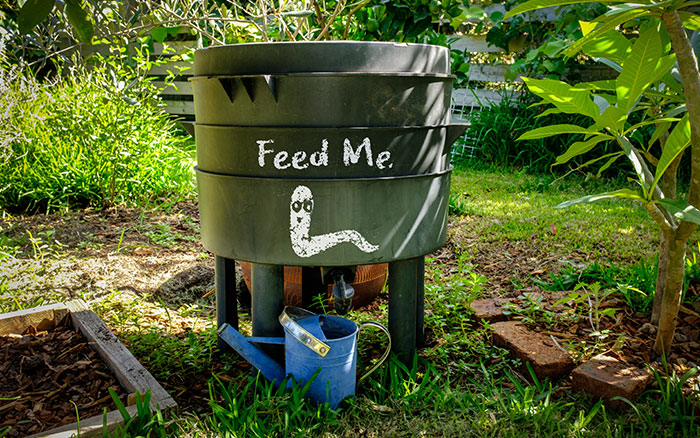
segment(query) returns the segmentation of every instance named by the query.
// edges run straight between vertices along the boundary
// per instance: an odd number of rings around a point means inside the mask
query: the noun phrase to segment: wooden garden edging
[[[155,379],[136,359],[117,338],[98,316],[88,308],[83,300],[75,300],[62,304],[55,304],[18,311],[0,315],[0,335],[21,334],[32,325],[39,330],[49,330],[55,327],[64,317],[69,316],[76,331],[80,332],[88,341],[90,346],[97,351],[121,385],[130,394],[151,392],[150,406],[152,410],[159,409],[163,412],[176,408],[176,402]],[[87,437],[101,435],[103,427],[103,414],[79,420],[79,429],[77,422],[39,433],[30,437],[68,438],[74,436]],[[117,409],[106,413],[107,430],[112,430],[125,422]],[[136,405],[125,407],[131,416],[136,415]]]

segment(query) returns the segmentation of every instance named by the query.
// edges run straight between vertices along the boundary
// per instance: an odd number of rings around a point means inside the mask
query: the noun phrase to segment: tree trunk
[[[651,324],[656,325],[659,323],[662,307],[664,292],[664,287],[667,283],[668,275],[667,275],[669,255],[669,245],[668,243],[670,239],[669,233],[662,231],[660,244],[659,244],[656,286],[655,287],[653,309],[651,319]]]
[[[685,261],[686,245],[687,239],[678,239],[674,238],[669,240],[667,247],[667,252],[660,254],[660,259],[663,257],[667,259],[666,281],[664,286],[659,318],[657,336],[653,348],[659,354],[669,354],[672,343],[680,305],[685,265]]]
[[[688,202],[697,208],[700,204],[700,75],[697,58],[690,43],[688,36],[677,12],[671,11],[662,14],[662,20],[671,40],[672,47],[676,54],[682,80],[691,130],[690,138],[691,160],[691,174],[688,195]],[[666,283],[663,289],[657,335],[654,345],[654,350],[660,354],[669,354],[672,343],[680,304],[684,271],[686,243],[696,226],[693,222],[682,221],[673,232],[673,236],[668,242],[668,256],[666,276]]]

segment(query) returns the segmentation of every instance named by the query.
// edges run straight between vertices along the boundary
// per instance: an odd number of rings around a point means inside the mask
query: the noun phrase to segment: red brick
[[[610,356],[600,354],[576,368],[572,373],[572,390],[586,392],[609,401],[613,397],[620,396],[633,401],[644,391],[652,379],[652,374],[646,369],[642,369]],[[618,408],[627,406],[623,401],[612,401],[610,405]]]
[[[551,377],[560,377],[570,372],[574,364],[569,354],[556,346],[550,337],[529,330],[521,323],[517,321],[508,321],[504,322],[498,322],[491,325],[493,331],[492,335],[494,345],[509,349],[514,357],[520,359],[524,364],[529,362],[538,378]]]
[[[504,306],[509,300],[502,298],[495,298],[493,299],[481,299],[473,301],[470,306],[471,310],[474,312],[474,315],[477,320],[485,320],[490,323],[504,321],[508,319],[507,315],[503,314]]]

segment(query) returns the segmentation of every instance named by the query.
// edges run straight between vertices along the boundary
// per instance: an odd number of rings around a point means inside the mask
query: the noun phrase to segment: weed
[[[147,226],[151,229],[143,233],[155,244],[167,248],[179,249],[181,246],[179,242],[184,241],[191,242],[197,240],[197,237],[181,234],[173,231],[171,226],[167,224],[154,224]]]
[[[119,203],[140,204],[148,197],[162,198],[166,194],[189,192],[193,186],[191,167],[194,151],[192,140],[177,135],[174,123],[159,105],[156,91],[145,78],[146,62],[128,65],[122,52],[115,52],[112,56],[103,58],[89,69],[77,69],[58,76],[52,83],[42,84],[29,73],[0,65],[0,107],[9,109],[0,116],[4,128],[0,134],[0,145],[4,145],[0,178],[0,207],[9,211],[28,212],[63,210],[72,207],[96,206],[101,207]]]
[[[283,436],[287,437],[308,436],[323,427],[327,427],[336,423],[337,411],[331,410],[328,403],[323,403],[316,406],[304,396],[309,389],[313,378],[303,385],[293,380],[283,380],[278,388],[261,378],[259,373],[255,376],[249,376],[246,385],[241,389],[232,381],[226,386],[217,378],[209,384],[212,414],[208,424],[219,436],[230,437],[250,436],[255,437]]]
[[[106,407],[103,419],[103,437],[121,437],[125,436],[138,437],[152,437],[165,438],[171,435],[166,432],[164,417],[160,410],[156,409],[155,415],[151,410],[149,405],[151,396],[150,389],[143,395],[137,392],[136,395],[136,415],[132,416],[128,411],[123,403],[112,388],[108,388],[111,397],[124,421],[124,425],[118,425],[114,431],[109,432],[106,426],[107,417],[106,412]]]
[[[685,391],[686,382],[699,372],[697,368],[692,368],[679,377],[675,370],[670,370],[666,358],[661,358],[666,373],[662,374],[654,368],[650,367],[653,376],[658,389],[653,389],[647,392],[647,398],[654,409],[650,412],[645,411],[639,406],[622,397],[616,398],[630,405],[639,418],[650,428],[657,427],[667,428],[674,436],[697,436],[698,430],[697,410],[700,405],[700,388],[696,387],[689,392]]]

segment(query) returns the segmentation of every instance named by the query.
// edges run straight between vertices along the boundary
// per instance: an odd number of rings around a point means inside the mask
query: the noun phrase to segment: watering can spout
[[[458,119],[454,119],[452,124],[447,127],[447,133],[446,144],[451,145],[468,129],[469,125],[466,121]]]
[[[284,368],[280,364],[250,342],[261,338],[246,338],[228,324],[224,323],[218,328],[219,337],[240,354],[245,359],[261,372],[264,377],[278,386],[280,385],[285,376]],[[280,338],[280,343],[284,343],[284,338]]]

